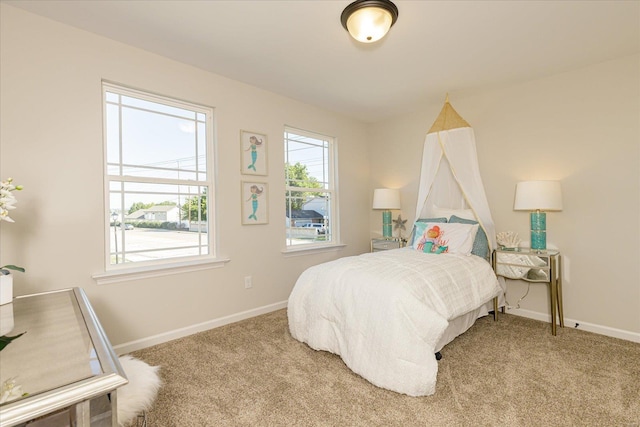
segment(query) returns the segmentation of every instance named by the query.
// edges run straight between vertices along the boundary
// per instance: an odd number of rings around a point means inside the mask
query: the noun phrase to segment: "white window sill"
[[[325,246],[308,246],[302,245],[288,248],[282,251],[283,255],[286,257],[308,255],[317,253],[332,252],[338,251],[343,249],[347,246],[344,244],[335,244],[337,245]]]
[[[230,259],[208,259],[206,260],[188,261],[167,263],[162,265],[142,266],[134,266],[95,274],[91,277],[96,281],[98,285],[114,283],[169,275],[223,267]]]

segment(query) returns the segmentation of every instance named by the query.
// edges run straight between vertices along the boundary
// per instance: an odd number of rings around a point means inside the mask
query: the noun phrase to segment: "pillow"
[[[488,239],[484,230],[479,226],[472,248],[471,253],[484,259],[489,260],[489,254]],[[450,219],[450,223],[477,224],[477,221],[461,218],[453,214]]]
[[[441,223],[417,222],[413,248],[424,252],[439,253],[443,252],[470,255],[479,224],[445,223]]]
[[[448,222],[446,217],[441,217],[439,218],[420,218],[416,220],[416,223],[427,222],[440,223],[444,223]],[[410,238],[410,241],[409,246],[413,246],[415,240],[416,232],[416,228],[415,224],[414,224]]]
[[[447,217],[439,217],[437,218],[420,218],[416,221],[419,222],[423,222],[442,223],[447,223],[448,221]]]
[[[434,205],[432,211],[434,216],[450,218],[453,214],[460,218],[472,220],[476,219],[474,214],[471,209],[460,209],[440,208]]]

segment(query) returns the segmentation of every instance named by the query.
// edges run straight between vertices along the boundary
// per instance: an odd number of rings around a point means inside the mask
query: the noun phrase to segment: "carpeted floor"
[[[338,356],[313,350],[292,338],[288,331],[286,309],[138,351],[132,354],[152,365],[160,365],[164,384],[148,417],[149,427],[192,426],[511,426],[640,426],[640,344],[567,328],[559,329],[556,338],[550,334],[550,324],[506,314],[496,323],[490,317],[480,318],[472,328],[443,349],[439,367],[436,393],[432,396],[416,398],[377,388],[350,371]]]

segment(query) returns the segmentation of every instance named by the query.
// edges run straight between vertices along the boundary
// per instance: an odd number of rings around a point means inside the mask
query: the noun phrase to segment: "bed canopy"
[[[496,234],[480,173],[478,164],[474,132],[470,125],[458,114],[450,104],[447,96],[443,108],[427,134],[423,150],[421,173],[415,219],[436,217],[441,209],[469,209],[487,235],[490,251],[496,247]]]

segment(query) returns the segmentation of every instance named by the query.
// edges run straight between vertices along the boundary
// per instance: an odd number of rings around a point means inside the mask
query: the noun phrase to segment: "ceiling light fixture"
[[[383,38],[395,23],[398,17],[398,10],[395,4],[389,0],[356,0],[345,8],[341,16],[341,22],[343,26],[355,40],[365,43],[372,43]]]

